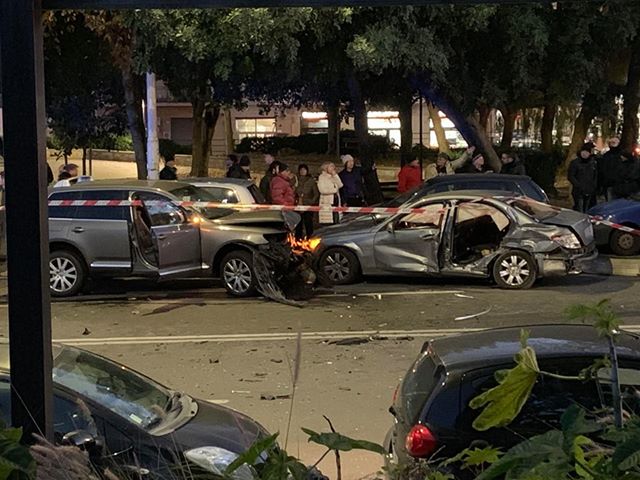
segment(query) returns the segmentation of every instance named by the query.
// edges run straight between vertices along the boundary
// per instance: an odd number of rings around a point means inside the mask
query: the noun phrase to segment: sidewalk
[[[593,261],[585,271],[584,273],[602,275],[613,275],[631,277],[636,277],[640,276],[640,257],[621,257],[606,255],[599,255],[597,259]]]

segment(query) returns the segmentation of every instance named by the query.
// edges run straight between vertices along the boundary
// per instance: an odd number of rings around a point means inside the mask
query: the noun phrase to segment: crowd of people
[[[613,137],[608,140],[608,149],[603,155],[595,155],[593,143],[585,143],[580,149],[576,158],[570,163],[568,171],[568,179],[572,187],[572,193],[575,210],[585,212],[597,204],[599,198],[605,201],[609,201],[621,198],[627,198],[636,193],[640,188],[640,168],[638,160],[632,153],[623,151],[620,146],[620,138]]]

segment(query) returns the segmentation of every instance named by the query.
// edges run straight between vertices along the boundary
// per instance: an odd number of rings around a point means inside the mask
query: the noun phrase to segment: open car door
[[[374,244],[374,253],[377,268],[391,272],[439,273],[440,269],[439,253],[443,229],[447,213],[446,203],[437,202],[418,207],[426,209],[422,212],[398,215],[389,220],[375,235]]]
[[[172,203],[171,199],[160,194],[148,192],[135,192],[131,199],[142,201],[143,216],[149,224],[150,240],[155,253],[154,258],[160,277],[165,278],[194,276],[202,271],[202,264],[200,240],[200,229],[198,223],[192,223],[185,210]]]

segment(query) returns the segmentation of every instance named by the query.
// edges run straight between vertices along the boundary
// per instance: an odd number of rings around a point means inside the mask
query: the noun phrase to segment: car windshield
[[[136,373],[121,365],[113,363],[91,353],[64,346],[59,348],[54,360],[53,375],[54,382],[90,399],[137,426],[149,430],[161,423],[166,415],[166,409],[170,407],[172,396],[171,392],[151,380]]]
[[[511,206],[533,218],[539,221],[542,221],[555,216],[559,213],[559,209],[550,205],[527,198],[516,198],[508,202]]]
[[[219,203],[219,200],[211,193],[204,188],[197,187],[192,185],[187,185],[169,191],[179,199],[185,201]],[[192,207],[209,219],[214,219],[223,217],[234,213],[233,209],[201,207]]]

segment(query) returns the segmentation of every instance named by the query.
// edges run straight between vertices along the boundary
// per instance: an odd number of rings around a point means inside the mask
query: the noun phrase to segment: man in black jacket
[[[599,190],[607,202],[613,199],[613,185],[616,181],[616,173],[615,172],[617,164],[620,162],[622,153],[620,145],[620,139],[617,137],[611,137],[608,141],[609,150],[602,155],[598,160]]]
[[[520,175],[526,175],[526,171],[524,163],[520,159],[516,154],[510,151],[502,153],[501,158],[502,167],[500,172],[501,174]]]
[[[572,194],[574,201],[574,209],[583,213],[596,204],[596,195],[598,187],[598,166],[596,161],[591,152],[591,144],[585,144],[580,150],[577,157],[570,163],[568,173],[568,179],[572,186]]]
[[[638,160],[629,152],[622,152],[612,163],[610,170],[611,174],[610,189],[610,200],[621,198],[627,198],[638,192],[639,188],[640,173],[639,169]]]
[[[177,168],[175,165],[175,160],[171,158],[165,160],[165,166],[159,173],[159,178],[162,180],[177,180]]]

